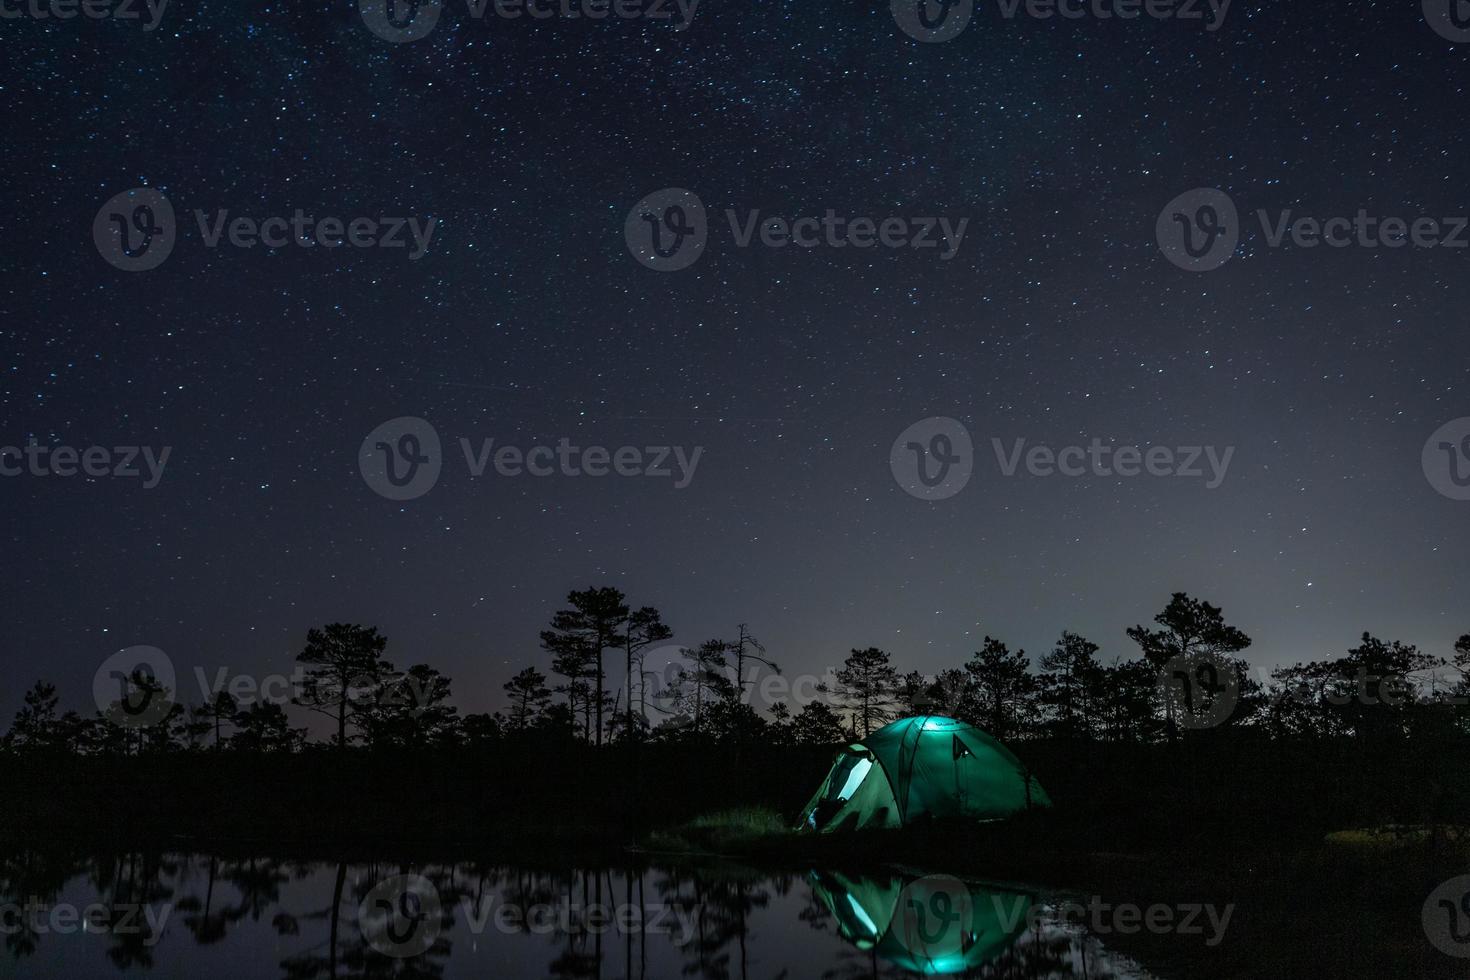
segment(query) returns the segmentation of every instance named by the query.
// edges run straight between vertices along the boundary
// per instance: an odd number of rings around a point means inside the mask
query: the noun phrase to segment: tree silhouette
[[[1361,742],[1379,743],[1406,735],[1417,696],[1411,675],[1443,664],[1440,659],[1398,641],[1386,642],[1363,632],[1359,644],[1340,658],[1297,665],[1274,672],[1273,676],[1286,692],[1273,701],[1276,723],[1291,734],[1349,735]]]
[[[120,748],[124,754],[140,754],[150,751],[166,751],[177,747],[185,737],[185,708],[173,700],[173,692],[154,677],[150,671],[138,666],[122,678],[121,696],[100,713],[98,720],[111,730],[103,736],[109,748]],[[160,717],[148,723],[141,723],[158,712],[159,708],[165,709]]]
[[[356,725],[360,714],[371,698],[394,674],[393,665],[382,658],[387,641],[375,628],[333,622],[321,629],[309,629],[306,646],[295,659],[308,667],[301,692],[292,702],[335,719],[336,726],[336,747],[346,748],[348,740],[347,730],[349,723]]]
[[[1127,629],[1127,635],[1140,647],[1148,664],[1156,672],[1162,671],[1174,658],[1181,658],[1187,670],[1193,670],[1194,665],[1208,663],[1217,671],[1234,670],[1239,681],[1245,676],[1240,663],[1233,655],[1251,645],[1251,640],[1244,632],[1224,622],[1221,608],[1179,592],[1173,594],[1170,603],[1153,620],[1163,629],[1151,630],[1140,625]],[[1171,698],[1165,700],[1165,721],[1167,734],[1171,742],[1178,738],[1178,707]]]
[[[549,644],[543,632],[543,647],[552,652],[551,671],[567,679],[567,683],[556,688],[557,692],[565,694],[566,700],[565,706],[569,731],[575,731],[580,703],[582,707],[583,727],[583,738],[591,741],[592,696],[591,689],[596,676],[595,659],[591,646],[581,638],[568,638]]]
[[[845,731],[839,715],[827,703],[817,700],[807,703],[791,722],[791,733],[794,743],[804,745],[830,745],[844,741]]]
[[[214,738],[213,747],[217,750],[223,746],[222,733],[223,725],[227,723],[233,724],[239,709],[236,699],[228,692],[222,690],[217,692],[214,698],[202,705],[196,706],[191,712],[197,723],[193,730],[204,732],[212,731]]]
[[[769,724],[752,706],[738,699],[738,693],[732,684],[725,697],[711,701],[705,709],[703,730],[720,743],[733,747],[736,751],[736,765],[740,756],[739,751],[741,747],[757,744],[767,736]]]
[[[1157,731],[1155,708],[1157,674],[1144,659],[1124,661],[1116,657],[1113,662],[1103,669],[1098,679],[1099,696],[1095,700],[1101,707],[1101,729],[1106,739],[1115,742],[1138,742],[1154,737]]]
[[[570,592],[567,597],[569,607],[555,612],[550,629],[541,632],[542,646],[556,656],[574,655],[577,659],[590,658],[594,666],[594,681],[589,704],[596,711],[595,743],[601,746],[603,734],[603,712],[606,700],[605,693],[603,654],[607,648],[621,645],[625,641],[619,630],[628,620],[628,607],[623,593],[616,588],[602,587]]]
[[[641,679],[644,652],[653,644],[665,642],[674,636],[672,629],[663,623],[660,612],[653,607],[645,606],[631,613],[624,625],[625,675],[626,708],[624,729],[628,737],[634,737],[646,723],[646,707],[635,716],[634,697],[635,679]]]
[[[1096,698],[1101,680],[1102,668],[1095,658],[1098,646],[1080,635],[1064,631],[1053,650],[1041,658],[1040,701],[1050,711],[1049,728],[1061,738],[1075,739],[1093,736],[1096,724]]]
[[[240,750],[258,752],[293,752],[304,743],[307,729],[290,727],[286,713],[280,705],[261,701],[253,704],[247,709],[237,712],[232,720],[237,730],[230,740],[231,747]]]
[[[834,693],[842,705],[850,711],[853,727],[865,737],[892,718],[898,680],[897,670],[890,665],[890,655],[881,649],[870,647],[863,649],[853,649],[835,675],[838,686]]]
[[[214,908],[214,892],[218,874],[218,857],[212,854],[208,859],[206,889],[202,900],[194,896],[186,896],[177,903],[178,911],[185,913],[182,921],[199,945],[211,945],[220,941],[227,935],[230,924],[242,916],[237,911],[229,908],[219,911]]]
[[[745,665],[747,660],[770,668],[775,674],[780,675],[781,669],[774,661],[766,657],[766,647],[750,633],[747,624],[741,622],[737,627],[737,638],[727,644],[727,648],[735,657],[735,696],[743,701],[746,684]]]
[[[507,726],[509,731],[524,732],[531,728],[542,715],[550,701],[551,693],[546,684],[546,677],[533,667],[526,667],[502,686],[510,698],[510,713]]]
[[[23,705],[15,715],[10,729],[0,741],[0,746],[12,751],[35,752],[59,750],[66,746],[68,721],[57,715],[59,699],[54,685],[38,680],[23,698]]]
[[[931,680],[920,671],[914,670],[900,676],[896,684],[895,697],[899,707],[906,715],[922,715],[930,713],[931,705]]]
[[[1456,727],[1463,731],[1470,727],[1470,710],[1466,710],[1470,702],[1470,633],[1462,636],[1455,642],[1453,655],[1447,662],[1456,674],[1456,680],[1448,695],[1454,713]]]
[[[971,696],[966,720],[974,722],[1002,741],[1023,732],[1034,716],[1037,687],[1036,679],[1029,671],[1029,661],[1022,649],[1012,654],[1005,643],[986,635],[980,648],[964,666],[972,681]]]
[[[419,664],[411,667],[403,674],[390,677],[379,688],[375,695],[361,710],[361,727],[368,746],[401,748],[448,743],[453,738],[458,712],[449,702],[451,695],[451,680],[427,665]]]
[[[680,648],[680,655],[690,662],[687,667],[680,667],[674,676],[665,694],[676,713],[675,727],[681,727],[686,719],[695,735],[701,733],[705,706],[713,701],[730,698],[735,690],[726,673],[728,645],[724,640],[710,639],[694,648]]]
[[[461,720],[459,727],[459,735],[463,745],[473,748],[482,748],[497,742],[505,735],[504,718],[497,712],[492,715],[483,713],[473,713],[465,715]],[[562,728],[570,727],[563,723]]]

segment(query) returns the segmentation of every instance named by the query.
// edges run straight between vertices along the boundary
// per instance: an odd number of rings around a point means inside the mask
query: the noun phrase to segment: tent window
[[[850,799],[867,775],[873,765],[869,759],[860,759],[853,767],[842,788],[837,795],[837,799],[844,800]]]

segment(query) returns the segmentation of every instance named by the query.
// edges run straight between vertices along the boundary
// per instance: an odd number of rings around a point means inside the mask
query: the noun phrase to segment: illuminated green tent
[[[833,914],[839,934],[853,945],[909,971],[929,975],[956,973],[981,967],[1002,955],[1026,927],[1033,896],[938,875],[919,878],[849,878],[841,873],[812,872],[809,877],[814,896]]]
[[[995,739],[974,726],[943,716],[918,716],[898,720],[843,748],[828,774],[801,814],[800,826],[821,831],[903,827],[921,817],[968,817],[980,820],[998,819],[1032,807],[1051,806],[1051,800],[1022,763]]]

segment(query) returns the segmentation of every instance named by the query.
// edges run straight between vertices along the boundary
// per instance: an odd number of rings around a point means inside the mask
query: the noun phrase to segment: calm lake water
[[[0,859],[0,917],[5,949],[0,975],[26,977],[102,977],[118,974],[187,978],[473,977],[478,978],[582,977],[603,980],[700,977],[766,980],[933,975],[989,977],[1145,977],[1151,975],[1067,921],[1061,907],[1066,898],[1026,888],[964,882],[946,875],[850,874],[830,868],[775,874],[732,867],[654,863],[641,869],[578,869],[554,872],[472,864],[309,863],[192,854],[135,854],[63,860],[28,854]]]

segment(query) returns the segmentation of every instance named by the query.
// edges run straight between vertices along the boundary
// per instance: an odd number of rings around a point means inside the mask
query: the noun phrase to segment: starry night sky
[[[884,646],[904,670],[958,665],[988,632],[1039,656],[1065,627],[1092,637],[1106,658],[1137,655],[1123,628],[1151,618],[1177,589],[1212,600],[1255,639],[1249,659],[1263,666],[1341,652],[1365,629],[1442,654],[1470,627],[1470,505],[1437,495],[1420,468],[1420,448],[1438,425],[1470,413],[1467,250],[1267,249],[1251,213],[1446,215],[1470,214],[1469,44],[1454,46],[1428,29],[1416,1],[1235,4],[1218,33],[1170,21],[1003,21],[990,3],[953,42],[920,45],[897,30],[886,3],[703,2],[689,31],[644,22],[470,21],[454,0],[428,39],[391,45],[366,30],[354,3],[176,0],[154,33],[119,23],[0,21],[8,57],[0,443],[173,446],[164,481],[4,478],[3,720],[42,676],[86,710],[93,670],[116,648],[149,643],[188,669],[287,672],[309,626],[342,619],[379,625],[396,664],[430,662],[452,677],[462,710],[499,708],[501,682],[525,664],[547,665],[536,636],[570,588],[609,583],[656,607],[689,645],[748,622],[790,672],[819,671],[857,646]],[[963,420],[984,454],[990,440],[1236,446],[1229,478],[1217,491],[1181,479],[1001,479],[990,465],[948,501],[914,500],[889,473],[889,445],[910,424],[936,414]],[[425,497],[396,504],[372,492],[357,470],[358,443],[382,421],[422,415],[446,439],[706,447],[689,489],[647,479],[469,479],[460,459]],[[723,209],[777,213],[970,217],[963,249],[951,262],[917,251],[733,248]],[[402,250],[203,247],[192,209],[263,216],[433,215],[440,223],[428,256],[410,263]],[[671,185],[696,191],[713,218],[708,252],[689,270],[659,274],[636,263],[623,243],[623,219],[642,196]],[[1174,268],[1153,241],[1159,209],[1195,186],[1225,189],[1248,220],[1234,260],[1204,275]],[[104,263],[91,239],[92,218],[111,195],[146,184],[166,194],[179,214],[180,241],[159,269],[127,274]]]

